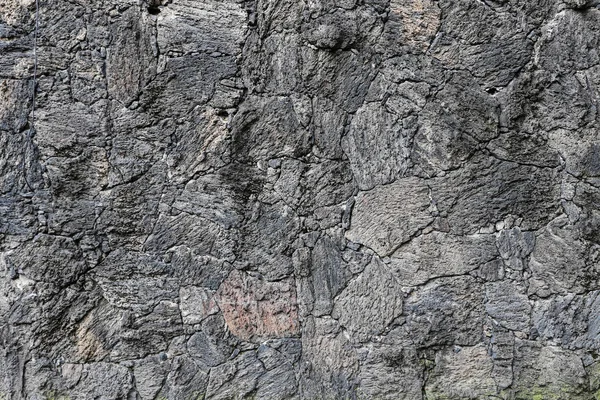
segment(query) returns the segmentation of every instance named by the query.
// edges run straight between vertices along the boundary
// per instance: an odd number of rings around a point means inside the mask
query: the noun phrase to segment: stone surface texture
[[[600,397],[600,0],[0,0],[0,400],[206,400],[210,399],[591,400]]]

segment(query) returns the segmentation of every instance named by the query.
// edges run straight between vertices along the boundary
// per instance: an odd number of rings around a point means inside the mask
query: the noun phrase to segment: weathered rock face
[[[447,400],[482,399],[590,400],[600,395],[600,49],[600,2],[589,0],[40,0],[34,77],[35,0],[0,0],[0,399],[368,399]]]

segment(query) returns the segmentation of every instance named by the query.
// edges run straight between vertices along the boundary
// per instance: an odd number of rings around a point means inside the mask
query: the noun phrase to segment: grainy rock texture
[[[593,400],[600,396],[600,1],[581,0],[39,0],[36,79],[34,75],[36,0],[0,0],[0,399],[198,400],[220,399]]]

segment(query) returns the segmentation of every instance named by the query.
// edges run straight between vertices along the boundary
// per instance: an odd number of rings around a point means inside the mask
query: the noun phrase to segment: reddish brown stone
[[[276,282],[268,282],[236,270],[231,273],[221,286],[217,294],[217,299],[219,306],[222,311],[229,330],[235,335],[245,340],[291,336],[298,334],[299,328],[295,287],[294,280],[290,278]]]

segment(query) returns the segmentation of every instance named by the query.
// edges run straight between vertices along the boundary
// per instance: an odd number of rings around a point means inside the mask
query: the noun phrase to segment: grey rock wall
[[[598,107],[600,84],[600,11],[597,0],[138,0],[39,0],[36,80],[34,76],[35,0],[0,0],[0,399],[200,400],[205,399],[366,399],[446,400],[473,399],[590,400],[600,397],[600,133]]]

